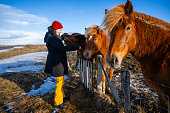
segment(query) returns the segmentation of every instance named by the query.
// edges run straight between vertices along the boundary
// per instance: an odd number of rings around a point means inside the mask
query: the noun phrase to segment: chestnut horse
[[[119,5],[107,11],[107,14],[105,15],[105,19],[103,24],[106,26],[106,30],[110,35],[111,39],[110,43],[109,50],[107,57],[107,61],[112,68],[116,68],[120,66],[122,61],[128,53],[130,53],[140,62],[142,70],[143,75],[145,79],[149,86],[150,86],[158,93],[160,100],[160,104],[167,107],[170,102],[167,97],[168,95],[170,99],[170,42],[170,23],[165,22],[161,20],[151,16],[133,11],[133,7],[131,1],[127,0],[127,2],[128,3]]]
[[[88,28],[86,28],[85,37],[86,35],[87,42],[86,40],[86,45],[85,49],[83,53],[83,55],[86,59],[90,59],[94,58],[98,55],[102,55],[102,60],[104,68],[106,68],[107,64],[106,59],[107,54],[109,50],[109,37],[105,30],[100,27],[96,25],[93,25]],[[102,92],[105,93],[105,76],[103,72],[102,73]],[[111,81],[112,77],[112,76],[114,69],[110,67],[109,69],[109,73],[108,75]]]

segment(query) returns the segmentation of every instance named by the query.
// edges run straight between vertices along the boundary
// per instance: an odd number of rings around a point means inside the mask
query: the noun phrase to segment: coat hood
[[[47,39],[50,35],[53,37],[57,37],[59,36],[55,34],[53,29],[52,26],[50,26],[46,29],[48,29],[48,33],[47,31],[46,34],[44,38],[44,43],[46,43]]]

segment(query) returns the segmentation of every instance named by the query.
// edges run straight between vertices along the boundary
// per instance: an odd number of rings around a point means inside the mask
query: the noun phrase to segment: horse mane
[[[153,26],[160,27],[162,29],[166,30],[170,30],[170,24],[160,19],[147,15],[142,13],[134,12],[133,11],[132,18],[137,19],[145,23]]]
[[[124,6],[126,5],[123,4],[121,4],[117,6],[112,8],[113,9],[108,10],[106,14],[104,22],[103,23],[105,27],[106,25],[106,30],[107,32],[111,32],[114,27],[125,14]]]

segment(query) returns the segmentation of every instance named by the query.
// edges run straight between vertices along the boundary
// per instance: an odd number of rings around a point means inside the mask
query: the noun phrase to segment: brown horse
[[[107,61],[112,67],[116,68],[120,66],[122,61],[128,53],[130,53],[140,62],[143,74],[144,77],[146,81],[158,94],[160,98],[161,105],[168,106],[168,101],[170,104],[170,102],[167,97],[168,95],[170,99],[170,46],[169,48],[170,42],[170,23],[167,23],[159,19],[152,17],[148,15],[136,12],[133,11],[133,7],[131,1],[127,0],[126,4],[119,5],[113,8],[108,11],[105,17],[104,24],[106,27],[106,31],[110,34],[111,38],[109,50],[107,57]]]
[[[67,33],[65,33],[61,35],[61,37],[64,41],[66,45],[80,45],[81,47],[82,48],[78,50],[79,55],[80,54],[83,54],[84,48],[85,50],[86,40],[85,35],[78,33],[74,33],[70,35]]]
[[[86,40],[86,45],[83,55],[86,59],[89,59],[94,58],[98,55],[102,55],[102,61],[105,69],[107,65],[106,58],[107,54],[109,50],[109,37],[105,30],[100,27],[96,25],[93,25],[88,28],[86,28],[86,30],[85,34],[87,41]],[[102,85],[103,89],[102,90],[104,94],[105,91],[105,76],[103,72],[102,73]],[[112,78],[112,75],[114,70],[113,68],[109,68],[109,75],[108,75],[111,81]]]
[[[78,64],[79,56],[83,54],[84,48],[85,50],[86,40],[85,35],[78,33],[74,33],[70,35],[67,33],[65,33],[61,35],[61,38],[65,41],[63,42],[67,45],[77,45],[81,46],[81,49],[78,49],[77,52],[77,60],[75,65],[73,69],[74,70],[77,68]],[[68,63],[69,68],[70,67],[69,69],[72,70],[71,67],[69,65],[69,61]]]

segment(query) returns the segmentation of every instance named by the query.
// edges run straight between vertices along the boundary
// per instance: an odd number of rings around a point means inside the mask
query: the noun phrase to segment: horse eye
[[[130,30],[130,26],[127,26],[126,29],[128,32]]]
[[[94,41],[97,41],[97,38],[95,38]]]

